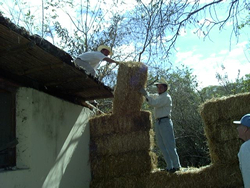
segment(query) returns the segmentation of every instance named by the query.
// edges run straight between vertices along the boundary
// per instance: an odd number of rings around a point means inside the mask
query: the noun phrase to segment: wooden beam
[[[44,84],[47,88],[48,87],[56,85],[60,85],[68,83],[75,81],[78,81],[83,79],[87,79],[87,77],[81,76],[77,76],[79,77],[75,77],[64,80],[57,81]]]
[[[0,57],[2,56],[6,56],[13,55],[13,53],[16,53],[22,51],[26,51],[26,50],[34,48],[35,44],[35,42],[34,41],[30,41],[30,42],[23,44],[16,45],[12,47],[10,47],[0,51]]]
[[[52,64],[48,65],[35,68],[27,70],[28,71],[23,71],[23,73],[18,73],[18,75],[23,76],[23,75],[27,75],[33,73],[43,71],[57,68],[61,68],[65,66],[65,64],[63,63],[60,63],[56,64]]]
[[[98,87],[89,87],[78,89],[69,89],[66,91],[62,91],[62,93],[73,94],[81,94],[82,92],[87,93],[92,92],[96,92],[99,87],[100,89],[100,86],[96,86]]]

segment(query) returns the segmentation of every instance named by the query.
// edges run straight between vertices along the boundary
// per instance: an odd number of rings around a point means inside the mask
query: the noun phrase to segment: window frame
[[[6,132],[1,134],[9,134],[10,141],[9,141],[5,143],[0,143],[0,158],[1,156],[0,165],[0,169],[2,169],[6,170],[11,169],[16,166],[16,161],[17,155],[16,150],[16,146],[18,143],[16,136],[16,96],[17,90],[19,86],[11,82],[4,79],[0,78],[0,92],[2,93],[6,93],[10,95],[10,118],[11,120],[9,124],[10,127],[6,129]]]

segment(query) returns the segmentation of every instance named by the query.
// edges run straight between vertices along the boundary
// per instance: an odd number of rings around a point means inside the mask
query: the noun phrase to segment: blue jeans
[[[181,167],[178,154],[176,148],[175,138],[174,136],[173,125],[172,120],[168,118],[163,118],[165,119],[157,120],[156,119],[155,132],[156,136],[156,140],[157,144],[161,151],[167,164],[167,165],[166,169],[179,168]]]

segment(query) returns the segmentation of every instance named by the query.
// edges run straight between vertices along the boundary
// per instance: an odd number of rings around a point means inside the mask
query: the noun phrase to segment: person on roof
[[[97,49],[97,51],[94,51],[86,52],[78,56],[74,61],[76,64],[82,67],[89,73],[93,76],[97,75],[96,74],[96,71],[95,71],[98,67],[100,65],[101,61],[105,61],[109,63],[114,63],[118,64],[118,62],[106,56],[110,56],[113,54],[111,48],[105,45],[100,45]]]
[[[181,166],[176,148],[175,135],[174,137],[173,123],[171,119],[172,104],[172,100],[171,97],[167,91],[168,91],[169,86],[165,79],[162,78],[157,82],[155,84],[157,88],[158,94],[148,94],[148,92],[143,88],[140,89],[140,93],[145,96],[145,97],[147,101],[150,106],[154,107],[154,113],[156,121],[155,128],[155,132],[157,144],[161,151],[164,157],[165,161],[167,165],[166,169],[162,169],[170,173],[173,173],[180,170]]]

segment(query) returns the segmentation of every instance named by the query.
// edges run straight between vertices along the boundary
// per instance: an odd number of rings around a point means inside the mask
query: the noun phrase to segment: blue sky
[[[227,73],[229,77],[229,80],[234,81],[238,73],[238,69],[240,69],[241,75],[249,74],[249,63],[250,56],[249,49],[247,49],[247,45],[249,42],[249,36],[248,32],[249,28],[246,28],[241,31],[241,35],[238,41],[236,37],[230,37],[232,29],[232,25],[227,25],[224,29],[220,31],[216,28],[212,30],[210,34],[210,38],[200,38],[196,35],[190,30],[187,30],[185,34],[180,37],[177,42],[176,47],[177,51],[173,59],[175,65],[183,64],[193,69],[193,73],[198,76],[197,77],[202,87],[213,85],[218,85],[216,77],[216,72],[223,73],[221,74]],[[221,64],[226,68],[222,72]]]

